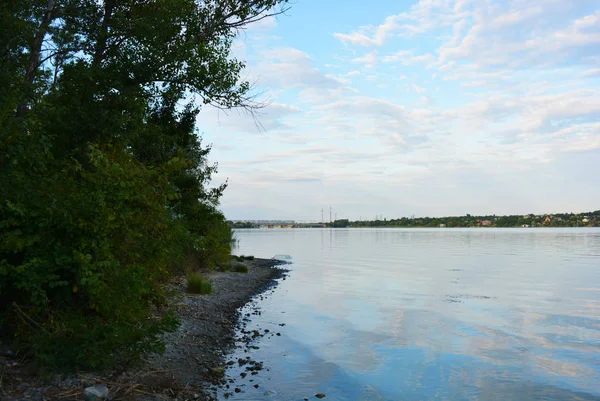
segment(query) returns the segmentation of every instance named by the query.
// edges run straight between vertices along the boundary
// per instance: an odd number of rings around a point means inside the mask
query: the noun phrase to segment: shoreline
[[[35,400],[82,400],[84,388],[94,385],[105,385],[112,400],[215,400],[217,386],[225,384],[223,373],[227,354],[234,349],[236,328],[240,322],[240,309],[254,298],[277,285],[277,279],[284,277],[287,270],[279,266],[286,263],[278,260],[258,258],[242,262],[249,268],[247,273],[208,271],[200,272],[212,282],[213,292],[209,295],[196,295],[186,293],[186,276],[175,276],[169,284],[174,291],[174,296],[170,298],[168,308],[175,311],[180,320],[180,325],[177,330],[164,336],[166,350],[162,355],[151,355],[145,359],[144,363],[131,369],[106,374],[82,373],[65,377],[56,377],[44,380],[36,374],[28,376],[26,367],[18,357],[0,356],[0,361],[4,366],[1,398],[8,401]]]
[[[331,229],[362,229],[366,228],[373,229],[449,229],[589,229],[600,228],[600,226],[552,226],[540,225],[538,226],[528,226],[530,227],[512,226],[502,227],[494,226],[450,227],[422,226],[412,226],[408,227],[402,226],[371,226],[325,227],[304,227],[282,228],[265,228],[261,227],[241,228],[234,228],[234,230],[261,230],[265,231],[282,230],[308,230]]]

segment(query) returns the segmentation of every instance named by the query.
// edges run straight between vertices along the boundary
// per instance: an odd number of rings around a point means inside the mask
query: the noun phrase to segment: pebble
[[[88,387],[84,389],[84,399],[87,401],[99,401],[107,399],[109,394],[109,391],[107,387],[102,385],[95,385],[97,386]]]
[[[322,393],[318,393],[314,396],[320,399],[325,398],[326,396],[326,395]]]

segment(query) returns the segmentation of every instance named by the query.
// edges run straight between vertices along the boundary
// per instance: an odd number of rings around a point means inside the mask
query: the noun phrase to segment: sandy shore
[[[214,400],[214,385],[224,384],[223,371],[227,352],[232,350],[236,326],[239,320],[239,309],[255,296],[276,284],[276,279],[285,275],[285,270],[277,266],[282,263],[269,259],[256,259],[243,262],[248,266],[248,273],[220,272],[203,272],[212,281],[213,291],[212,295],[190,295],[185,292],[186,277],[176,277],[171,284],[176,294],[171,300],[171,307],[181,319],[181,324],[177,331],[166,336],[166,352],[162,355],[152,355],[144,365],[134,370],[103,375],[84,373],[69,377],[45,379],[28,375],[24,363],[16,356],[0,356],[0,362],[6,367],[2,376],[0,398],[7,401],[26,400],[82,400],[84,387],[97,384],[108,387],[111,400]]]

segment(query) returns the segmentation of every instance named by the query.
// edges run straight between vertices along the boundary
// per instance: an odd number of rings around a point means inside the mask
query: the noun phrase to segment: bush
[[[99,369],[111,367],[116,363],[134,361],[146,352],[160,352],[163,347],[159,340],[161,334],[175,329],[176,321],[173,316],[155,317],[155,309],[166,303],[162,284],[169,274],[166,266],[181,256],[189,235],[179,221],[173,218],[166,206],[173,189],[162,178],[166,172],[145,167],[121,152],[90,146],[86,169],[78,162],[73,160],[60,170],[40,158],[39,164],[46,167],[45,174],[22,179],[18,168],[5,171],[1,187],[4,201],[0,205],[0,323],[16,341],[15,346],[25,350],[43,366],[56,370]]]
[[[233,271],[235,272],[242,273],[248,273],[248,266],[247,266],[244,264],[240,263],[236,263],[233,267]]]
[[[212,293],[212,286],[211,282],[205,279],[201,274],[195,273],[189,273],[187,277],[188,283],[187,290],[189,293],[203,295]]]
[[[232,239],[233,233],[226,221],[222,213],[214,207],[207,205],[201,205],[193,212],[192,216],[188,221],[188,226],[193,233],[197,234],[199,239],[195,246],[195,252],[197,252],[200,268],[204,268],[213,269],[219,267],[228,265],[231,259]]]

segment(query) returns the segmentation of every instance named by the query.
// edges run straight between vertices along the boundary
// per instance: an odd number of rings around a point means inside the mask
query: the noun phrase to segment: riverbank
[[[169,301],[169,308],[175,311],[182,323],[176,331],[165,336],[166,350],[163,355],[153,355],[137,368],[103,375],[84,373],[68,377],[43,378],[29,373],[27,362],[14,355],[8,354],[0,358],[4,369],[0,380],[1,400],[83,400],[84,389],[92,385],[102,385],[107,387],[112,400],[184,400],[188,399],[213,400],[215,385],[224,384],[223,375],[226,355],[234,345],[235,329],[239,319],[239,309],[254,297],[276,284],[276,280],[284,275],[286,270],[279,267],[280,261],[269,259],[244,260],[248,273],[206,271],[202,274],[211,281],[213,290],[211,295],[193,295],[186,292],[186,276],[175,277],[170,284],[173,294]]]

